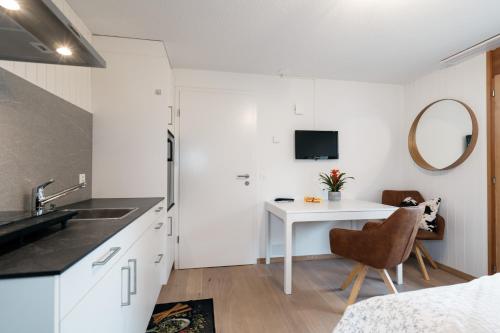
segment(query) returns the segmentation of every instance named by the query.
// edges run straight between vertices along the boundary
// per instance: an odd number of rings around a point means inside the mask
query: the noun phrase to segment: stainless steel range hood
[[[74,27],[51,0],[12,0],[2,1],[13,5],[15,9],[7,9],[0,0],[0,59],[7,60],[68,65],[106,68],[106,62],[91,45]],[[71,55],[63,55],[59,53],[71,53]]]

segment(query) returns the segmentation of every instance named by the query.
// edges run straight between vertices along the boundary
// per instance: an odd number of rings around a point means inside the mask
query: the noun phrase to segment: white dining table
[[[284,267],[284,290],[285,294],[292,294],[292,265],[293,243],[293,227],[295,223],[320,222],[347,221],[381,219],[385,219],[391,215],[398,207],[391,206],[373,202],[359,200],[345,199],[338,201],[323,201],[319,203],[307,203],[300,200],[293,202],[279,202],[269,201],[265,203],[266,217],[265,237],[266,257],[266,264],[270,264],[271,216],[274,216],[284,224],[284,238],[285,244]],[[397,284],[403,284],[403,267],[401,263],[397,268]]]

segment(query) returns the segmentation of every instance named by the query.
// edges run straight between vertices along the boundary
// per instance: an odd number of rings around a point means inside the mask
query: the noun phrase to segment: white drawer
[[[63,273],[60,278],[60,319],[64,318],[96,283],[112,268],[127,251],[156,220],[161,213],[156,211],[162,204],[162,202],[157,205],[138,218],[132,223],[97,248]],[[99,265],[93,265],[95,262],[107,260],[105,264]]]

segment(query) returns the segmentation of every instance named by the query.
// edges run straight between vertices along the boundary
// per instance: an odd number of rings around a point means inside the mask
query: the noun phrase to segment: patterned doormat
[[[205,299],[203,300],[193,300],[189,301],[158,304],[155,307],[146,332],[149,333],[215,333],[214,315],[213,304],[213,299]]]

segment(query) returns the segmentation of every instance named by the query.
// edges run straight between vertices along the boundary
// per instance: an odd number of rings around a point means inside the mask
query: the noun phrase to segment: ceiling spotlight
[[[15,11],[20,10],[20,6],[18,2],[15,0],[0,0],[0,6],[3,7],[8,10],[13,10]]]
[[[71,56],[72,54],[72,53],[71,49],[65,46],[63,46],[56,49],[56,51],[60,54],[64,56]]]

